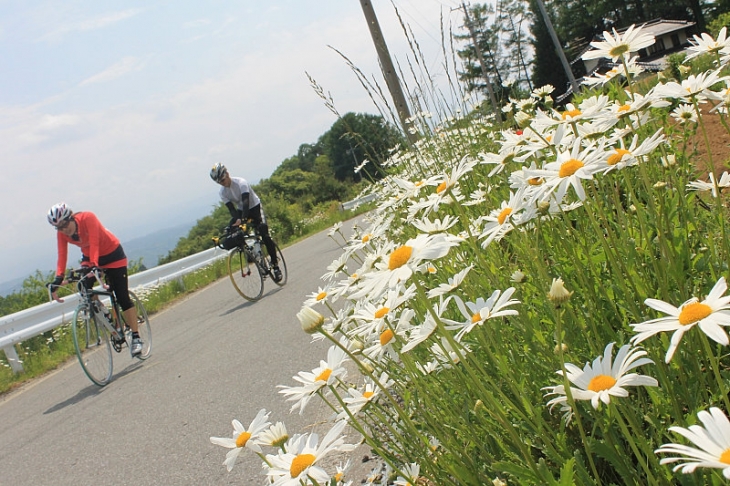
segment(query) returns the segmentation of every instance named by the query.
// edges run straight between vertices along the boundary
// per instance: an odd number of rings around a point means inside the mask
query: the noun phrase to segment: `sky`
[[[55,232],[45,219],[50,206],[63,201],[75,211],[91,210],[122,242],[209,215],[218,202],[217,187],[207,175],[214,162],[225,163],[232,175],[243,177],[254,183],[269,176],[283,160],[294,155],[302,143],[313,143],[337,121],[309,83],[306,72],[332,97],[339,112],[378,113],[369,96],[335,48],[350,59],[358,69],[384,86],[373,42],[358,0],[125,1],[83,0],[8,0],[0,2],[0,208],[0,282],[55,269],[56,251]],[[456,28],[462,24],[457,0],[371,0],[393,60],[404,64],[411,52],[396,14],[396,8],[414,35],[428,67],[436,78],[444,63],[441,44],[441,23]]]

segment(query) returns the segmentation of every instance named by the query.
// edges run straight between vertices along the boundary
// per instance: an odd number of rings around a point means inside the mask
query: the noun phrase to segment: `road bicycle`
[[[78,360],[87,377],[96,385],[104,386],[111,381],[113,370],[113,350],[120,353],[125,346],[129,348],[132,341],[132,332],[113,293],[102,280],[102,271],[83,268],[70,271],[64,283],[75,283],[79,296],[79,303],[74,313],[72,323],[72,336]],[[135,294],[129,290],[129,295],[136,308],[138,330],[143,346],[141,354],[133,357],[144,361],[150,356],[152,343],[151,336],[151,328],[145,307]],[[86,283],[89,279],[99,284],[98,288],[87,288]],[[109,298],[111,313],[101,301],[100,298]],[[49,285],[49,293],[52,297],[53,289]]]
[[[242,224],[235,228],[225,228],[223,236],[212,238],[218,248],[229,250],[227,262],[229,276],[234,287],[241,296],[248,300],[253,301],[259,300],[263,294],[264,280],[269,277],[279,288],[287,283],[288,276],[286,263],[282,253],[278,246],[274,243],[277,255],[279,268],[281,272],[281,279],[275,279],[271,263],[271,259],[255,224]],[[231,248],[231,244],[236,245]]]

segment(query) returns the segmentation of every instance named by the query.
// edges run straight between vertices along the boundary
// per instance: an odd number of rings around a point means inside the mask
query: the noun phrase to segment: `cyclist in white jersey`
[[[224,164],[216,163],[210,171],[210,177],[221,186],[219,196],[228,209],[231,215],[229,226],[236,227],[245,221],[251,220],[256,226],[271,259],[273,275],[274,280],[278,282],[283,277],[278,264],[278,258],[276,252],[276,247],[270,236],[264,212],[261,205],[261,201],[247,181],[243,178],[230,176]]]

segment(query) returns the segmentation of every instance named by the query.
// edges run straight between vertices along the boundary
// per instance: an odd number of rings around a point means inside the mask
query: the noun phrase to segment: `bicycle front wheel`
[[[263,277],[258,266],[253,261],[249,261],[248,257],[245,251],[239,248],[234,248],[229,252],[228,261],[228,267],[229,275],[234,287],[241,296],[248,300],[253,301],[260,299],[263,292]]]
[[[84,372],[91,381],[97,385],[102,386],[108,384],[112,376],[112,350],[109,333],[105,327],[96,322],[87,306],[82,305],[77,308],[73,316],[72,329],[72,336],[77,356]]]
[[[145,308],[141,300],[133,292],[129,291],[129,295],[135,305],[137,316],[138,332],[143,344],[142,352],[137,358],[141,360],[147,359],[151,353],[152,342],[150,322]],[[131,337],[128,342],[131,346]]]

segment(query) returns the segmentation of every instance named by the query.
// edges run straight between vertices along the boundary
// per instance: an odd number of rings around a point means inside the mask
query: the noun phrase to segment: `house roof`
[[[658,36],[681,30],[684,30],[694,26],[696,22],[692,22],[683,20],[672,20],[657,19],[638,25],[642,28],[642,32]],[[616,32],[624,32],[628,28],[624,28]]]

